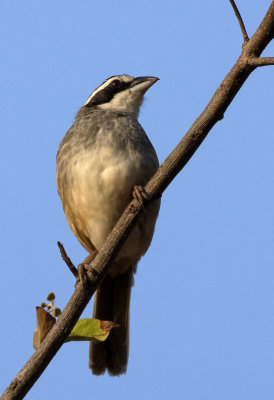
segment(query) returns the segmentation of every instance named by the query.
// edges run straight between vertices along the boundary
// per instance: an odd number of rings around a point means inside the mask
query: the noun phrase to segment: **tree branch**
[[[262,66],[267,66],[274,65],[274,57],[263,57],[265,58],[254,57],[249,59],[249,63],[250,65],[259,67]]]
[[[232,6],[239,23],[243,36],[244,40],[244,44],[245,43],[249,41],[249,38],[244,24],[243,20],[234,0],[229,0]]]
[[[58,241],[57,244],[59,248],[61,256],[64,261],[68,267],[75,277],[77,280],[78,276],[78,271],[77,269],[71,261],[67,254],[63,245]]]
[[[259,56],[274,36],[274,1],[272,1],[266,15],[255,33],[245,45],[239,58],[233,67],[216,91],[208,105],[177,146],[160,167],[144,188],[149,196],[148,202],[159,196],[182,169],[203,141],[212,127],[223,117],[224,113],[248,77],[258,65],[254,65],[254,59]],[[142,207],[136,200],[132,200],[113,229],[94,261],[92,267],[97,274],[91,274],[87,287],[77,283],[73,294],[59,319],[38,349],[21,370],[1,397],[2,400],[22,399],[40,376],[59,349],[77,321],[100,283],[111,267],[111,263],[136,222],[137,216],[142,211]]]

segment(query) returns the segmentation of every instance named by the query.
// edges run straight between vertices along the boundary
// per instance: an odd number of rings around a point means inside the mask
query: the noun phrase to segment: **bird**
[[[143,187],[159,168],[159,161],[155,150],[144,130],[138,121],[139,112],[146,92],[159,78],[149,76],[135,77],[123,74],[110,77],[94,90],[76,115],[75,120],[61,142],[57,154],[57,187],[67,221],[72,231],[80,243],[89,253],[90,261],[94,258],[124,210],[131,200],[133,192],[140,199]],[[118,376],[126,373],[129,354],[129,321],[131,289],[133,284],[137,263],[149,248],[154,232],[160,206],[160,198],[154,198],[144,206],[135,226],[114,260],[108,273],[96,291],[92,317],[113,322],[119,326],[113,329],[105,342],[90,342],[89,367],[94,375],[103,375],[106,371],[112,376]]]

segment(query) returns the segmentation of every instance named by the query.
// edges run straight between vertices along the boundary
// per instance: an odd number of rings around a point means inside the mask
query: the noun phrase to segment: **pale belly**
[[[72,159],[65,178],[67,185],[63,189],[62,201],[68,222],[73,232],[84,247],[90,252],[95,248],[99,251],[114,225],[132,198],[133,185],[144,185],[153,174],[157,167],[154,161],[137,154],[132,157],[128,154],[114,154],[113,149],[110,147],[96,153],[96,157],[88,152],[85,157]],[[142,214],[132,232],[120,251],[112,268],[112,274],[122,273],[131,265],[139,260],[149,247],[153,234],[160,204],[160,200],[154,200]]]

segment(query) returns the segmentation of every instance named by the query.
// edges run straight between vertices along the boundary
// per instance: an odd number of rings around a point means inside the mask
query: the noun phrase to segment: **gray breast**
[[[90,112],[85,115],[78,114],[75,122],[65,136],[60,145],[57,156],[57,186],[69,225],[81,243],[90,251],[90,242],[99,249],[107,235],[131,198],[134,184],[144,185],[154,173],[158,167],[158,161],[156,153],[147,136],[135,117],[129,114],[119,113],[99,110]]]

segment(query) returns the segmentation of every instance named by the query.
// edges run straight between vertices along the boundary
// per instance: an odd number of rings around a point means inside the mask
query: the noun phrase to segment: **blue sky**
[[[57,193],[55,181],[55,157],[59,143],[72,122],[75,114],[95,87],[111,75],[125,73],[136,76],[157,75],[161,80],[149,90],[139,118],[156,149],[161,162],[165,159],[206,105],[219,84],[240,54],[242,39],[240,30],[229,1],[199,0],[194,2],[124,1],[27,1],[2,0],[0,6],[1,23],[0,28],[2,60],[0,66],[1,86],[0,145],[1,191],[0,202],[1,224],[1,275],[0,288],[1,314],[0,347],[1,351],[0,388],[1,393],[33,352],[32,337],[35,326],[35,306],[43,302],[50,291],[55,291],[58,305],[63,309],[73,290],[74,279],[60,259],[56,243],[60,239],[76,264],[87,255],[68,228]],[[28,395],[28,399],[88,399],[163,399],[210,400],[273,399],[274,393],[274,228],[274,130],[274,67],[264,67],[253,73],[232,103],[223,120],[218,123],[182,172],[165,192],[153,242],[150,249],[139,265],[132,296],[130,361],[127,375],[119,378],[93,377],[88,369],[88,343],[66,343]],[[270,0],[251,2],[237,0],[249,34],[254,32],[270,4]],[[265,55],[274,56],[274,43],[268,47]],[[89,317],[93,308],[89,305],[83,315]]]

